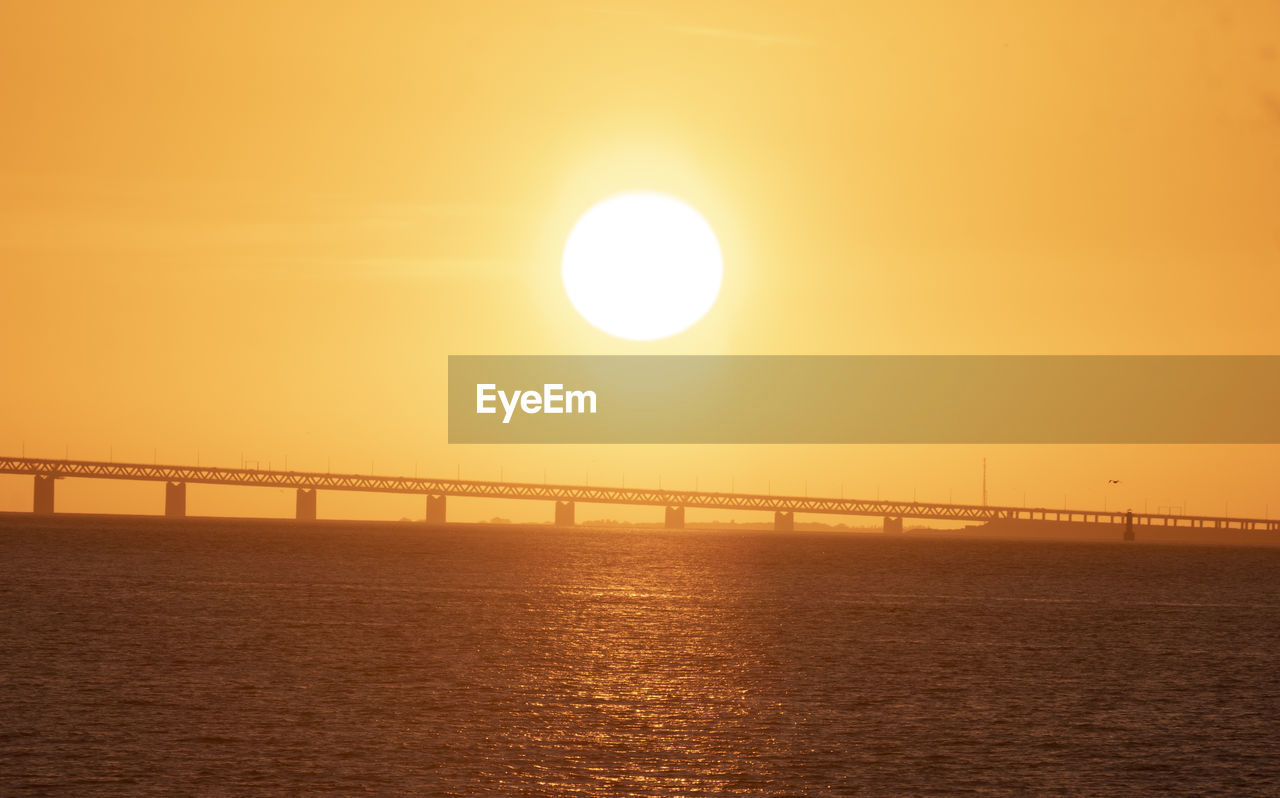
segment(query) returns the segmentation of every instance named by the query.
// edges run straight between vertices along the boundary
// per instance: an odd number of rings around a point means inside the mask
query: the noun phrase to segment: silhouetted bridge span
[[[0,473],[34,476],[34,513],[54,512],[54,483],[59,478],[86,478],[165,482],[165,515],[185,517],[187,483],[292,488],[297,491],[296,517],[301,520],[316,519],[316,491],[355,491],[425,495],[427,522],[444,523],[447,496],[554,501],[556,525],[573,525],[576,503],[664,506],[667,528],[683,528],[686,507],[774,512],[774,527],[782,532],[794,529],[794,514],[840,515],[884,518],[885,532],[902,532],[904,519],[987,522],[1005,519],[1079,522],[1123,525],[1129,538],[1135,525],[1143,526],[1280,531],[1280,520],[1235,517],[937,503],[638,488],[567,485],[389,476],[47,459],[0,456]]]

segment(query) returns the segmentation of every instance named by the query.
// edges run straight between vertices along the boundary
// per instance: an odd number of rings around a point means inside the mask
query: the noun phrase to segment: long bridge
[[[65,477],[165,482],[165,516],[186,516],[186,487],[188,483],[289,488],[296,489],[296,519],[315,520],[317,491],[354,491],[424,495],[427,523],[445,523],[447,496],[554,501],[556,525],[573,526],[576,503],[654,506],[664,507],[666,528],[683,529],[686,507],[773,512],[775,530],[793,531],[795,514],[883,517],[885,532],[902,532],[903,518],[987,523],[1001,519],[1081,522],[1124,526],[1126,539],[1132,539],[1134,525],[1193,528],[1280,531],[1280,519],[1004,506],[832,498],[784,495],[486,481],[272,470],[10,457],[0,457],[0,474],[34,476],[33,513],[54,513],[54,482]]]

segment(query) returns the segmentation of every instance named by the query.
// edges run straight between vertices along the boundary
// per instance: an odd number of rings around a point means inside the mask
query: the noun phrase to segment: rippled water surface
[[[111,522],[81,526],[8,520],[0,528],[0,783],[7,794],[661,795],[1280,794],[1280,551],[1266,549],[944,540],[805,533],[552,530],[532,527],[324,526]]]

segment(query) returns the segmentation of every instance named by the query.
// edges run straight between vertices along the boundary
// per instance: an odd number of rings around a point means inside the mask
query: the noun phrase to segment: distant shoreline
[[[795,532],[775,532],[769,523],[689,523],[684,530],[668,530],[661,524],[631,523],[607,520],[586,520],[571,529],[599,531],[706,532],[742,532],[788,535],[820,534],[912,539],[952,539],[1045,541],[1122,544],[1122,525],[1072,522],[1013,520],[1001,519],[994,522],[958,528],[907,527],[902,534],[888,535],[872,524],[863,527],[797,522]],[[374,529],[499,529],[521,527],[532,529],[569,529],[546,523],[528,523],[500,520],[430,524],[421,519],[380,520],[374,519],[323,519],[300,521],[292,518],[200,516],[176,518],[159,515],[88,513],[60,513],[45,515],[16,511],[0,511],[0,533],[16,528],[77,529],[121,522],[155,528],[253,527],[286,530],[359,528]],[[1194,529],[1182,527],[1136,526],[1136,543],[1280,547],[1280,533],[1260,531]]]

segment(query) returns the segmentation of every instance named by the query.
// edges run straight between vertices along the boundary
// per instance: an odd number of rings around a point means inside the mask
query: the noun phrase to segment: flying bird
[[[1113,479],[1109,479],[1107,484],[1120,484],[1120,480]]]

